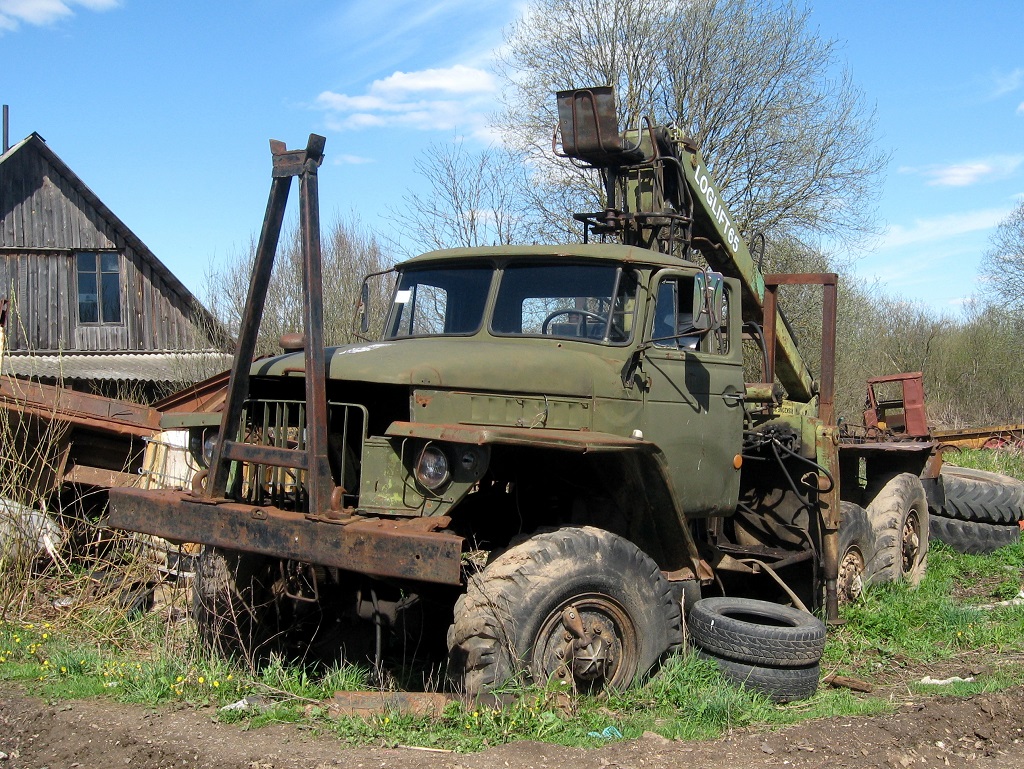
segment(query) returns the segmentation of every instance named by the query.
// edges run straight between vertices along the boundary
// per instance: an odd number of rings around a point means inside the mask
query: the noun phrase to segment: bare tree
[[[435,249],[520,243],[528,234],[528,219],[522,195],[525,181],[525,167],[520,156],[506,148],[494,146],[477,151],[468,150],[461,138],[449,144],[431,144],[414,163],[414,172],[427,182],[426,193],[408,192],[403,198],[404,208],[392,212],[404,243],[401,249],[407,253],[414,249]]]
[[[375,236],[366,232],[356,220],[338,218],[321,235],[324,312],[324,339],[329,346],[354,342],[353,319],[362,281],[366,275],[387,270],[393,262],[382,250]],[[282,235],[267,296],[256,348],[257,355],[280,353],[279,339],[283,334],[303,331],[303,282],[301,244],[297,227],[292,227]],[[256,247],[255,241],[251,241],[248,250],[231,254],[224,263],[215,265],[207,279],[207,306],[236,335],[242,319]],[[371,298],[369,312],[373,320],[378,320],[386,310],[391,286],[378,282]]]
[[[746,231],[811,240],[826,235],[835,243],[850,243],[873,230],[873,204],[886,158],[873,144],[874,117],[848,76],[830,77],[837,67],[834,44],[809,29],[809,12],[786,0],[701,0],[657,2],[650,0],[533,0],[522,18],[510,28],[501,69],[507,83],[505,109],[499,121],[507,139],[529,155],[536,170],[535,203],[545,215],[549,236],[572,230],[569,211],[600,209],[600,189],[575,166],[552,157],[549,146],[556,117],[553,90],[609,84],[616,86],[622,117],[632,126],[643,116],[681,125],[699,143],[733,214]]]
[[[981,267],[981,274],[988,282],[1003,308],[1019,311],[1024,310],[1024,201],[1021,201],[1017,206],[998,226],[992,238],[989,251],[984,255]]]

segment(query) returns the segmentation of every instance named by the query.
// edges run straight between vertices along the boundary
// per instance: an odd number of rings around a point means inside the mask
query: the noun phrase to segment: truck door
[[[735,508],[739,490],[739,471],[733,464],[742,447],[743,411],[741,398],[744,392],[740,317],[737,306],[739,291],[735,281],[726,280],[725,307],[714,328],[701,333],[692,328],[693,290],[694,278],[677,271],[662,271],[652,278],[653,313],[649,313],[646,334],[647,347],[641,367],[648,382],[644,397],[643,437],[659,445],[669,465],[677,493],[688,516],[729,515]]]

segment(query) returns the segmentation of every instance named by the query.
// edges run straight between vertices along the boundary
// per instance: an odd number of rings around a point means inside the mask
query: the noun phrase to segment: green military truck
[[[317,178],[325,142],[314,135],[304,151],[273,143],[273,184],[225,407],[214,424],[192,421],[195,454],[205,467],[188,490],[111,490],[111,525],[205,545],[196,574],[194,615],[204,639],[212,648],[257,659],[274,649],[305,657],[384,658],[393,653],[447,652],[449,677],[467,695],[490,692],[523,673],[535,682],[558,680],[585,691],[628,685],[683,642],[687,616],[693,640],[732,674],[784,699],[813,692],[825,627],[807,611],[836,620],[839,600],[857,595],[864,579],[920,579],[927,555],[929,506],[942,506],[933,442],[841,437],[832,417],[836,275],[761,275],[696,147],[670,125],[619,131],[610,87],[558,93],[560,152],[602,174],[607,205],[601,212],[576,214],[588,234],[582,244],[451,249],[422,254],[375,278],[395,281],[384,329],[372,335],[363,314],[363,344],[323,348]],[[255,340],[291,178],[299,177],[305,273],[305,333],[283,339],[284,355],[252,362]],[[812,376],[777,305],[778,292],[788,284],[821,285],[824,311],[821,374]],[[735,630],[725,641],[714,628]]]

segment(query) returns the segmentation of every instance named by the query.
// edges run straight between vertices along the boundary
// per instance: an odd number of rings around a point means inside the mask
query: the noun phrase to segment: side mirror
[[[695,274],[694,285],[693,308],[693,326],[695,330],[704,331],[720,327],[724,316],[723,312],[724,286],[723,276],[716,272],[703,272]]]
[[[357,309],[360,318],[359,323],[360,330],[362,334],[366,334],[369,329],[369,315],[368,311],[369,301],[369,283],[368,285],[369,276],[363,280],[360,293],[359,305]]]

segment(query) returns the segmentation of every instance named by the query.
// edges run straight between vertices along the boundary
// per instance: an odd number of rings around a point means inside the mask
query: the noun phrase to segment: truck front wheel
[[[664,653],[682,643],[681,612],[659,567],[630,541],[594,527],[560,529],[535,536],[503,553],[470,580],[467,591],[456,604],[454,622],[448,632],[449,674],[459,689],[470,696],[495,692],[519,675],[541,685],[558,682],[586,692],[625,687],[656,664]]]
[[[276,561],[265,556],[206,546],[199,557],[194,575],[193,612],[201,644],[209,651],[220,656],[237,658],[255,667],[269,654],[272,643],[278,637],[276,604],[271,587],[276,576]]]

